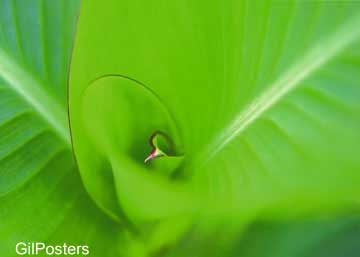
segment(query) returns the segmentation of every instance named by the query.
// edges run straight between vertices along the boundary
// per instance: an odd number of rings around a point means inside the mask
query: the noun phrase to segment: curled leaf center
[[[150,144],[152,147],[152,149],[150,153],[143,162],[146,163],[156,158],[173,155],[173,145],[171,140],[168,135],[160,131],[156,131],[158,132],[153,133],[151,137],[150,138]]]

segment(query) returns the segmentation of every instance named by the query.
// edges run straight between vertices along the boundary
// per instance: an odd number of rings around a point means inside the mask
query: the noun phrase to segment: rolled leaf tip
[[[155,132],[150,138],[150,145],[152,146],[152,150],[148,157],[147,156],[143,163],[146,163],[153,159],[160,157],[167,156],[169,156],[168,155],[165,150],[160,149],[161,141],[166,142],[166,144],[170,144],[169,138],[163,133],[161,132]],[[162,149],[164,146],[164,144],[162,144]]]
[[[146,163],[153,159],[160,157],[165,156],[165,155],[160,149],[154,148],[151,152],[149,156],[144,160],[144,163]]]

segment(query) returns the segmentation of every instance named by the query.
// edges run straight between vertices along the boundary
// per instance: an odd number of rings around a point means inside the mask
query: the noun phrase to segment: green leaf
[[[259,222],[248,228],[246,235],[235,247],[235,251],[241,251],[243,255],[248,257],[253,256],[277,256],[281,257],[292,256],[296,257],[305,256],[312,257],[329,256],[333,257],[348,256],[357,256],[360,246],[356,243],[359,239],[359,219],[354,217],[349,217],[345,219],[332,219],[318,220],[314,219],[303,222],[276,222],[272,223],[266,222]]]
[[[223,1],[173,1],[169,2],[123,1],[108,0],[100,6],[95,0],[83,3],[71,68],[70,87],[70,109],[74,148],[84,183],[95,202],[116,221],[124,217],[143,229],[145,225],[188,217],[202,224],[195,237],[204,237],[205,231],[219,224],[236,222],[238,230],[255,217],[290,218],[358,209],[360,174],[360,132],[360,30],[360,4],[355,2],[299,2]],[[158,130],[163,131],[175,142],[176,150],[184,153],[184,158],[173,171],[161,172],[162,164],[166,166],[167,158],[154,159],[160,165],[152,170],[142,162],[150,151],[148,138]],[[163,236],[163,244],[167,243],[167,237]]]
[[[114,216],[122,205],[125,212],[133,208],[139,213],[128,211],[127,216],[140,216],[145,220],[200,211],[206,216],[216,210],[225,215],[246,216],[268,211],[278,215],[294,215],[327,211],[357,204],[360,179],[360,163],[357,157],[360,140],[360,89],[357,82],[360,74],[359,56],[360,50],[360,5],[356,3],[320,3],[282,2],[266,3],[239,1],[212,1],[206,4],[175,1],[158,6],[151,3],[109,1],[101,7],[94,0],[84,4],[74,51],[70,89],[70,108],[75,150],[84,182],[95,201]],[[185,153],[184,161],[177,171],[176,179],[152,175],[142,162],[148,152],[148,137],[157,130],[166,130],[165,126],[176,127],[179,135],[173,136]],[[154,95],[150,104],[142,100],[146,91]],[[138,203],[156,201],[156,207]],[[159,110],[169,113],[171,120]],[[150,107],[156,103],[163,107]],[[296,201],[298,208],[291,208]],[[101,132],[96,126],[104,126]],[[183,194],[191,195],[188,200]]]
[[[116,242],[122,237],[121,242],[127,241],[123,228],[111,221],[97,209],[84,190],[72,155],[68,123],[66,97],[66,85],[70,54],[76,19],[79,8],[79,1],[67,0],[25,1],[0,0],[0,198],[0,255],[5,257],[16,256],[15,245],[19,242],[44,242],[48,244],[70,244],[89,245],[92,256],[113,256],[123,251]]]
[[[338,257],[345,256],[354,257],[358,255],[359,249],[359,217],[350,216],[346,217],[331,219],[323,217],[321,218],[314,218],[298,221],[258,221],[230,236],[227,234],[219,234],[220,227],[217,228],[216,233],[210,234],[206,237],[199,237],[192,233],[188,233],[184,239],[180,241],[176,247],[175,247],[164,256],[170,257],[181,256],[186,256],[190,253],[196,256],[211,256],[218,257],[222,256],[267,257],[274,256],[285,257],[289,256],[298,257]]]
[[[360,161],[357,157],[360,140],[360,90],[359,86],[360,62],[359,27],[360,4],[352,2],[345,3],[232,1],[114,1],[83,1],[70,75],[70,111],[75,153],[80,167],[80,178],[71,153],[66,107],[66,79],[75,21],[79,6],[79,1],[35,0],[0,0],[0,256],[15,256],[14,245],[21,241],[42,241],[53,245],[66,243],[90,245],[91,256],[265,256],[274,253],[280,256],[341,256],[358,252],[357,244],[350,241],[358,238],[358,219],[341,218],[324,221],[303,221],[304,215],[314,215],[358,212]],[[159,131],[167,135],[169,143],[151,142],[169,155],[144,164],[144,160],[153,148],[148,139]],[[249,224],[255,219],[261,219],[254,225]],[[91,197],[84,191],[82,181]]]

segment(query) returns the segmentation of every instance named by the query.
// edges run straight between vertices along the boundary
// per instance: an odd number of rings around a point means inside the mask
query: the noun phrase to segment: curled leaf
[[[144,163],[146,163],[153,159],[160,157],[172,155],[171,151],[173,147],[171,141],[171,140],[165,133],[158,131],[157,130],[150,138],[150,143],[152,147],[152,150],[148,157],[144,160]]]

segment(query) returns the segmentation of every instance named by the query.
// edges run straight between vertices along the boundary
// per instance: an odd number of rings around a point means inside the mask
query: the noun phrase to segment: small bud
[[[150,145],[152,146],[152,150],[150,154],[144,161],[144,163],[146,163],[153,159],[160,157],[167,156],[168,156],[168,152],[170,151],[171,146],[171,142],[167,135],[162,132],[155,132],[150,138]]]

